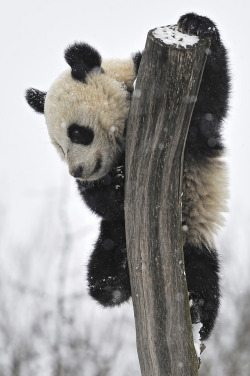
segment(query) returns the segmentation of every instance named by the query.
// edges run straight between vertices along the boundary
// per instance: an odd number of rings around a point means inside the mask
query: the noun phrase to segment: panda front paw
[[[190,35],[203,36],[209,35],[215,37],[219,37],[219,34],[216,26],[210,19],[206,17],[200,16],[194,13],[189,13],[180,17],[180,18],[178,22],[178,30],[183,33]]]

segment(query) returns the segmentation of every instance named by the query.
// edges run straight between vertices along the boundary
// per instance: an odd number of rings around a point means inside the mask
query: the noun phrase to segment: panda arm
[[[195,106],[191,120],[186,145],[186,151],[198,158],[203,157],[216,157],[220,155],[223,150],[223,146],[221,136],[221,124],[224,117],[226,116],[228,108],[228,100],[230,88],[230,79],[229,74],[227,52],[221,40],[219,32],[215,24],[208,18],[192,13],[188,13],[179,18],[178,25],[178,29],[182,32],[191,35],[197,35],[201,37],[208,36],[211,38],[211,47],[206,51],[207,55],[207,59],[199,91],[197,98],[187,98],[188,101],[196,101]],[[138,72],[142,56],[139,52],[133,55],[133,59],[136,75]]]
[[[125,230],[125,226],[124,222],[102,220],[100,234],[89,262],[88,269],[88,283],[90,295],[104,306],[111,306],[118,305],[129,299],[131,294],[126,249]]]
[[[190,125],[186,146],[187,151],[200,158],[201,156],[214,157],[219,156],[223,150],[221,135],[221,124],[223,119],[226,115],[228,107],[228,99],[230,86],[229,79],[227,52],[220,38],[219,32],[216,26],[210,19],[191,13],[181,17],[178,23],[179,30],[189,34],[203,36],[207,35],[211,37],[211,44],[210,49],[207,49],[207,60],[197,98],[188,98],[189,101],[196,100],[195,106]]]
[[[183,200],[183,220],[187,226],[186,239],[184,250],[185,264],[188,288],[193,304],[191,308],[192,322],[202,321],[203,326],[200,332],[202,341],[207,339],[213,329],[219,308],[220,298],[219,263],[217,253],[213,246],[214,242],[214,234],[218,226],[224,223],[220,213],[226,210],[227,188],[227,182],[225,166],[220,159],[224,149],[221,136],[221,126],[228,109],[228,99],[230,87],[227,54],[226,50],[220,38],[219,32],[215,24],[207,18],[191,13],[181,17],[178,24],[179,30],[189,34],[211,37],[211,46],[207,51],[207,60],[197,98],[187,98],[191,101],[196,101],[190,124],[185,151],[183,189],[184,193]]]
[[[77,180],[78,188],[81,195],[83,199],[92,211],[104,219],[109,220],[113,220],[124,221],[124,154],[118,159],[118,163],[113,167],[109,173],[100,179],[92,182],[88,182]]]

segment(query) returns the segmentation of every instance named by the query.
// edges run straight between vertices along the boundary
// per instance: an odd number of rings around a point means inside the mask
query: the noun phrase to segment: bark
[[[198,375],[198,360],[194,348],[183,256],[181,216],[182,170],[185,142],[206,59],[206,50],[209,46],[209,40],[201,40],[194,46],[185,48],[165,44],[154,37],[151,30],[148,34],[146,46],[143,55],[132,100],[127,128],[126,145],[126,176],[125,199],[126,238],[136,327],[138,355],[143,376],[193,376]]]

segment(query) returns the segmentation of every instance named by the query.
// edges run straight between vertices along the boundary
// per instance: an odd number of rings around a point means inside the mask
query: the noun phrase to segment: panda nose
[[[83,172],[83,168],[81,165],[79,166],[74,170],[72,175],[76,178],[78,178],[82,177]]]

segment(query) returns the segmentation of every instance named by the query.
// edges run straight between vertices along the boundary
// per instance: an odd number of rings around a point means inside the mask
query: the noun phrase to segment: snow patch
[[[61,125],[61,128],[66,128],[67,126],[67,122],[64,120],[63,119],[60,125]]]
[[[167,26],[159,27],[154,30],[153,33],[154,37],[159,39],[163,41],[165,44],[170,45],[175,45],[178,47],[182,47],[186,48],[188,46],[192,46],[196,44],[199,40],[198,36],[192,36],[185,34],[182,33],[178,31],[177,25],[169,25]]]
[[[200,358],[201,352],[201,346],[200,335],[200,331],[203,325],[201,324],[203,323],[197,323],[192,325],[193,333],[194,346],[196,351],[197,357]]]

